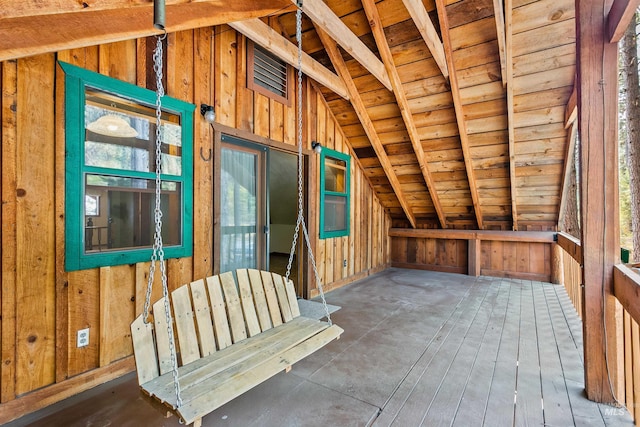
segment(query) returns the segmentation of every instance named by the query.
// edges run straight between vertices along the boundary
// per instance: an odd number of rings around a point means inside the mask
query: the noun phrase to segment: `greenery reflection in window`
[[[154,233],[156,142],[155,93],[148,90],[67,64],[61,63],[65,76],[66,138],[67,147],[66,172],[66,269],[72,270],[140,262],[150,259]],[[166,258],[190,256],[192,248],[192,121],[194,106],[166,96],[162,100],[161,128],[162,176],[161,201],[163,242]]]
[[[349,205],[350,191],[350,156],[323,147],[320,162],[320,238],[327,238],[345,236],[349,235],[349,230],[350,220],[349,215],[350,209]]]

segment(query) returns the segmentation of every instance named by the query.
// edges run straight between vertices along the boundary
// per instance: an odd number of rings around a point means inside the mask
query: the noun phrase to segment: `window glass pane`
[[[155,149],[156,118],[154,109],[119,97],[88,88],[86,92],[85,117],[85,165],[91,166],[143,172],[155,172]],[[181,128],[179,115],[163,112],[160,132],[162,144],[162,173],[179,176],[182,172]]]
[[[257,197],[257,155],[251,152],[223,148],[221,162],[221,184],[220,188],[221,206],[221,235],[220,272],[231,271],[237,268],[257,268],[257,224],[258,220]]]
[[[329,157],[325,157],[324,168],[325,166],[325,191],[346,193],[346,183],[345,179],[346,169],[346,161],[336,159]]]
[[[324,232],[346,230],[347,226],[346,203],[346,197],[342,196],[338,196],[326,195],[324,203]]]
[[[100,202],[96,211],[85,212],[85,253],[152,247],[155,228],[154,220],[155,198],[155,181],[151,180],[88,174],[85,181],[85,194]],[[181,231],[182,227],[181,208],[182,198],[180,182],[165,182],[163,186],[161,201],[162,220],[164,225],[162,229],[163,244],[167,246],[180,245],[182,240]]]

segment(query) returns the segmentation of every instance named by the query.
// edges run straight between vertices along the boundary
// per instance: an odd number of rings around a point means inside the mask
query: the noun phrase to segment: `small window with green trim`
[[[349,235],[350,220],[349,216],[350,208],[350,156],[346,154],[325,148],[323,148],[321,153],[320,162],[320,238],[328,238],[345,236]]]
[[[65,266],[68,271],[141,262],[150,259],[155,234],[156,116],[155,105],[156,95],[152,91],[65,63],[60,63],[65,75],[65,127],[66,141],[65,184]],[[162,234],[165,258],[192,256],[192,193],[193,181],[192,134],[194,105],[164,95],[160,117],[161,153],[161,190]]]

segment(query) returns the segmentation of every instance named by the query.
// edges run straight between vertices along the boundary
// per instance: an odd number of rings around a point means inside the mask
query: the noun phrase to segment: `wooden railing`
[[[582,262],[582,251],[580,241],[573,236],[563,233],[558,233],[557,243],[562,249],[562,282],[579,315],[582,319],[583,307],[583,294],[581,264]]]
[[[622,329],[622,347],[617,350],[623,354],[624,360],[624,371],[623,382],[624,396],[617,396],[618,400],[625,405],[636,423],[640,420],[640,328],[638,323],[640,319],[640,274],[627,266],[622,264],[613,266],[614,281],[613,279],[614,295],[622,307],[623,317],[621,324],[615,326]],[[563,233],[559,233],[557,243],[563,250],[562,256],[564,285],[579,314],[582,316],[583,308],[582,276],[581,272],[582,252],[580,241]]]
[[[624,379],[625,397],[624,401],[636,424],[640,417],[640,331],[638,323],[640,316],[640,274],[625,265],[614,265],[614,294],[623,307],[624,365]]]

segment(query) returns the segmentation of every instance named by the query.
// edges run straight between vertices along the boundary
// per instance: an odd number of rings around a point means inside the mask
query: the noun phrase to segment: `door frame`
[[[219,274],[220,270],[219,247],[220,249],[221,226],[220,222],[221,216],[220,195],[216,188],[220,186],[221,172],[221,153],[223,144],[221,135],[226,135],[243,140],[253,144],[267,148],[267,152],[271,149],[298,155],[298,146],[288,144],[257,135],[247,131],[234,128],[214,122],[212,126],[214,135],[212,171],[213,185],[212,191],[213,209],[213,274]],[[311,149],[305,147],[309,144],[303,143],[304,168],[306,172],[303,178],[303,184],[305,192],[304,198],[305,218],[313,250],[317,249],[317,221],[313,202],[311,181],[308,177],[315,176],[316,162]],[[308,263],[300,262],[308,257],[301,229],[298,241],[299,265],[297,278],[293,278],[299,295],[308,299],[313,273],[307,266]],[[204,159],[208,154],[200,152],[199,156]],[[264,207],[268,210],[268,204]]]

